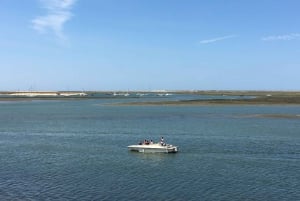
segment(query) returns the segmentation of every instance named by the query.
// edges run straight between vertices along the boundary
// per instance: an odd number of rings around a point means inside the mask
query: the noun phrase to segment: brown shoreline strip
[[[122,103],[118,103],[118,105],[300,105],[300,97],[256,97],[258,98],[244,99],[221,99],[199,100],[193,100],[171,101],[163,101],[143,102],[136,102]]]

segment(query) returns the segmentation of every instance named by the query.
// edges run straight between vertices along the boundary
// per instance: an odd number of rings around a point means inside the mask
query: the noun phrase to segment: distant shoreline
[[[84,91],[86,92],[78,91],[18,91],[20,92],[10,91],[0,92],[0,101],[21,101],[44,100],[77,100],[92,99],[111,98],[109,97],[94,97],[93,94],[95,93],[106,94],[110,94],[112,95],[117,92],[118,94],[125,93],[165,93],[184,94],[207,95],[224,97],[229,96],[237,96],[241,97],[248,96],[252,96],[253,98],[230,99],[226,98],[211,99],[205,100],[187,100],[173,101],[167,100],[149,102],[140,101],[125,103],[120,103],[117,105],[276,105],[274,104],[281,105],[300,105],[300,91],[244,91],[222,90],[220,91],[216,90],[202,91],[197,91],[125,91]]]
[[[300,105],[300,92],[298,91],[293,92],[289,91],[198,91],[193,94],[203,95],[222,96],[226,97],[227,96],[238,96],[242,97],[246,96],[253,97],[253,98],[230,99],[226,98],[222,99],[223,98],[214,99],[192,100],[170,101],[149,102],[145,102],[125,103],[127,105]]]

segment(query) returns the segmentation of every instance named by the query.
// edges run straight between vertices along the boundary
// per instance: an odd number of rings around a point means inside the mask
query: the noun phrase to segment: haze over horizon
[[[216,1],[180,0],[112,0],[108,1],[98,0],[29,0],[25,1],[11,0],[2,0],[0,4],[1,29],[0,36],[0,91],[32,90],[36,91],[57,90],[103,90],[156,90],[160,89],[171,90],[279,90],[293,91],[300,90],[300,11],[300,1],[290,0]]]

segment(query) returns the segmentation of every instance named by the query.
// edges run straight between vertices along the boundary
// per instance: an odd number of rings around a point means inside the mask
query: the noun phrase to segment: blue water
[[[112,102],[121,102],[125,100],[96,99],[98,100],[64,101],[48,101],[0,102],[0,200],[168,200],[300,200],[300,117],[300,106],[126,106],[106,104]],[[134,144],[143,139],[152,139],[157,142],[162,135],[169,144],[178,145],[180,152],[176,154],[145,154],[127,151],[127,145]],[[276,114],[276,118],[262,115]],[[290,115],[287,118],[277,114]]]

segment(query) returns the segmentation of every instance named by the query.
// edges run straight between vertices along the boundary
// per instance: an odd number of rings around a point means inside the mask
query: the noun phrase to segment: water
[[[300,106],[122,106],[106,104],[112,102],[121,102],[122,100],[96,99],[98,100],[60,101],[0,102],[0,200],[168,200],[300,200],[300,120],[297,116],[300,112]],[[180,152],[176,154],[144,154],[127,151],[127,145],[134,144],[143,139],[152,139],[157,142],[162,135],[168,143],[178,145]],[[270,114],[288,114],[290,118],[278,116],[273,118]]]

